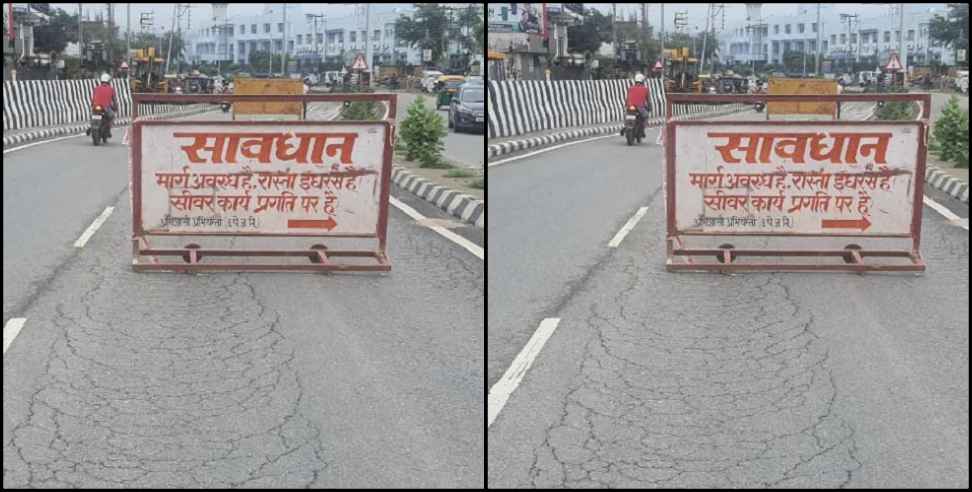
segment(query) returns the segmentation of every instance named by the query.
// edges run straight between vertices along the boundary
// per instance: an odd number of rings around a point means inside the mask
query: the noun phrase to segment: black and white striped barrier
[[[99,81],[94,79],[82,80],[39,80],[3,81],[3,130],[32,129],[41,129],[87,121],[90,116],[90,107],[92,94]],[[128,79],[112,79],[111,84],[117,93],[118,117],[129,117],[132,113],[132,96]],[[181,106],[161,104],[142,104],[139,111],[140,115],[162,114],[174,111],[182,111]]]
[[[466,223],[483,229],[485,221],[485,202],[470,196],[440,185],[436,185],[422,178],[409,173],[403,168],[395,166],[392,175],[392,181],[398,186],[409,191],[431,203]]]
[[[949,175],[938,168],[930,165],[926,169],[926,183],[967,204],[969,197],[969,186],[967,182]]]
[[[487,138],[509,137],[558,128],[581,127],[619,122],[623,121],[627,89],[635,82],[630,79],[608,80],[574,80],[540,81],[521,80],[489,81],[487,99],[488,111]],[[651,119],[663,118],[666,101],[661,79],[650,78],[646,80],[650,95]],[[726,105],[680,105],[673,106],[674,118],[680,119],[723,111]]]
[[[69,124],[49,127],[38,127],[3,137],[3,148],[29,142],[61,136],[82,134],[89,126],[89,121],[82,121]],[[140,109],[139,120],[146,120],[159,119],[165,117],[171,117],[173,112],[179,113],[181,117],[217,110],[213,106],[207,105],[195,104],[193,105],[180,106],[170,111],[159,111],[160,108],[147,107]],[[115,120],[112,128],[118,128],[130,124],[132,118],[122,117]],[[122,143],[127,144],[123,139]]]
[[[522,138],[488,145],[488,158],[501,156],[521,150],[544,146],[561,141],[567,141],[594,135],[619,133],[623,125],[612,121],[612,124],[580,128],[566,128],[561,131],[540,136],[526,136]],[[706,116],[707,117],[724,115],[749,109],[749,105],[745,104],[719,105],[717,111],[707,112],[705,105],[692,105],[695,107],[681,107],[677,106],[672,109],[674,113],[673,120],[682,120],[694,117]],[[654,117],[647,122],[646,127],[655,127],[664,125],[664,117]]]

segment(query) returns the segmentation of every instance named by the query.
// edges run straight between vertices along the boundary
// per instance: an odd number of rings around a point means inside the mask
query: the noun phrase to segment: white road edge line
[[[484,248],[479,246],[465,238],[443,227],[427,225],[425,226],[469,251],[481,260],[484,260]],[[391,204],[412,218],[419,221],[428,219],[411,207],[392,196],[388,196]]]
[[[616,135],[616,133],[610,134],[566,143],[550,147],[545,148],[522,155],[513,157],[496,162],[488,163],[486,167],[492,167],[497,166],[535,155],[554,150],[568,146],[599,139],[610,138]]]
[[[12,342],[14,340],[21,330],[26,321],[26,318],[11,318],[5,325],[3,329],[3,354],[5,354]]]
[[[613,248],[617,248],[621,242],[626,236],[635,226],[642,217],[647,211],[649,207],[640,207],[638,210],[618,232],[608,244],[608,247]]]
[[[39,141],[38,142],[28,143],[7,149],[3,149],[3,154],[6,154],[20,150],[26,149],[34,146],[52,143],[63,140],[86,136],[82,133],[76,135],[70,135],[62,137]]]
[[[106,207],[106,208],[99,217],[98,216],[74,244],[74,247],[79,248],[83,248],[87,242],[100,227],[108,218],[112,213],[115,207]]]
[[[492,387],[488,395],[488,421],[487,428],[491,426],[515,389],[523,378],[537,356],[560,322],[560,318],[547,318],[542,321],[533,335],[511,364],[502,377]]]
[[[968,219],[963,219],[952,212],[946,207],[924,195],[923,200],[924,204],[928,206],[943,216],[954,224],[969,231]]]

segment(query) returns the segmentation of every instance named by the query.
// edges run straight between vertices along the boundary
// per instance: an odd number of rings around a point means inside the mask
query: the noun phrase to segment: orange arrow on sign
[[[329,231],[335,228],[337,224],[333,218],[329,217],[324,220],[309,220],[311,219],[304,220],[296,219],[288,220],[288,228],[303,228],[324,229]]]
[[[865,216],[860,219],[845,220],[831,219],[833,220],[822,219],[822,228],[858,228],[862,231],[868,229],[871,224]]]

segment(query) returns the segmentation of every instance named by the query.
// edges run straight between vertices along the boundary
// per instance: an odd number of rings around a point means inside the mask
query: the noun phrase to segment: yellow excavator
[[[665,73],[665,88],[666,92],[688,93],[692,92],[696,93],[701,92],[701,83],[698,77],[698,60],[690,56],[689,48],[684,48],[665,49],[666,64]]]
[[[168,88],[168,84],[163,75],[164,64],[165,60],[160,56],[156,56],[155,47],[151,47],[142,49],[132,50],[131,85],[133,92],[154,93],[166,93]]]

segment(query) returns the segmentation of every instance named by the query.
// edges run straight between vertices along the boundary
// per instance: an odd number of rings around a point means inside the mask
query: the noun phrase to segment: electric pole
[[[365,24],[366,56],[367,64],[366,64],[368,76],[368,83],[369,87],[374,87],[374,78],[372,54],[372,36],[370,30],[370,3],[365,3]]]
[[[904,4],[898,4],[899,12],[899,52],[901,60],[902,69],[902,84],[903,84],[907,74],[907,53],[905,52],[903,22],[903,16]]]
[[[285,2],[283,5],[283,54],[283,70],[282,70],[284,78],[287,78],[289,74],[288,67],[288,55],[289,53],[287,39],[288,30],[287,21],[287,5]]]
[[[661,56],[662,71],[661,75],[662,83],[664,88],[664,79],[666,70],[665,59],[665,46],[664,41],[665,36],[664,23],[664,3],[660,3],[660,34]]]
[[[78,3],[78,19],[79,41],[79,54],[81,59],[84,60],[84,51],[82,29],[82,3]]]
[[[130,42],[131,28],[130,3],[126,3],[126,25],[127,23],[126,32],[126,54],[125,58],[129,69],[126,74],[127,75],[131,73],[131,51]]]
[[[615,21],[616,23],[616,4],[612,2],[612,18],[611,22],[612,28],[612,46],[614,53],[615,62],[617,62],[619,58],[619,55],[617,39]]]
[[[703,33],[703,40],[702,51],[699,69],[699,73],[700,75],[704,72],[706,44],[710,23],[712,16],[712,4],[710,3],[707,8],[705,31]]]
[[[815,73],[817,77],[821,76],[820,70],[821,60],[821,35],[822,27],[820,21],[820,3],[817,3],[816,29],[817,33],[815,48],[815,58],[816,64]]]
[[[166,59],[166,73],[169,73],[171,58],[172,47],[173,37],[175,32],[176,26],[176,21],[179,11],[179,4],[175,4],[173,12],[172,27],[170,33],[170,37]]]

